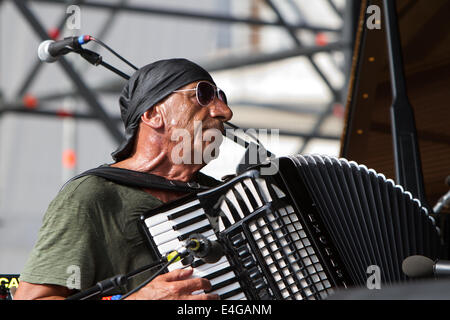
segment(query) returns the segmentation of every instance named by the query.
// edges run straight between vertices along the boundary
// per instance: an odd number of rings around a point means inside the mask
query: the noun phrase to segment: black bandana
[[[125,135],[126,139],[117,150],[111,154],[114,160],[118,162],[125,159],[130,156],[133,146],[136,132],[140,121],[140,117],[150,108],[168,96],[175,90],[195,81],[206,80],[215,85],[215,84],[210,74],[200,66],[186,59],[170,59],[166,60],[160,60],[142,67],[133,74],[124,88],[119,99],[121,117],[125,126]]]

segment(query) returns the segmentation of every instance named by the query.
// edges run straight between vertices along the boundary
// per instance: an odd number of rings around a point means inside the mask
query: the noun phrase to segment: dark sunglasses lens
[[[228,105],[227,100],[227,98],[224,92],[224,90],[223,92],[220,88],[218,91],[218,95],[219,99],[227,105]]]
[[[210,84],[206,82],[200,82],[197,87],[197,96],[199,103],[203,106],[207,106],[214,98],[215,93],[214,91],[214,87]]]

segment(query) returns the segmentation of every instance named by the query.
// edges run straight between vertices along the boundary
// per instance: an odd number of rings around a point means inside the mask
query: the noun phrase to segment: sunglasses
[[[197,83],[196,88],[188,89],[184,89],[172,91],[175,92],[196,91],[196,97],[199,104],[204,107],[208,106],[212,102],[213,102],[216,96],[223,102],[227,105],[227,99],[225,93],[219,88],[206,81],[201,81]]]

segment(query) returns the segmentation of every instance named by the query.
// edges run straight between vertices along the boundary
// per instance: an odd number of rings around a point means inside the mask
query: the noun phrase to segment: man
[[[125,274],[155,261],[137,227],[137,221],[142,213],[186,194],[181,191],[171,191],[154,188],[136,188],[114,182],[98,176],[85,175],[68,183],[51,203],[45,215],[37,242],[21,275],[21,281],[14,299],[63,299],[80,290],[85,290],[99,281],[120,274]],[[126,129],[126,140],[112,156],[116,162],[111,167],[151,174],[179,183],[195,182],[209,187],[218,182],[198,172],[206,162],[179,161],[180,157],[188,159],[178,148],[180,141],[171,139],[174,133],[179,129],[190,133],[191,152],[200,148],[194,138],[196,134],[195,124],[201,123],[204,129],[224,131],[223,123],[231,119],[232,112],[227,105],[225,96],[216,86],[209,73],[199,66],[185,59],[170,59],[155,62],[144,67],[135,72],[124,89],[120,98],[121,115]],[[173,271],[159,276],[127,299],[218,299],[216,294],[191,294],[195,291],[211,289],[207,279],[190,279],[192,268]],[[129,292],[152,274],[147,272],[132,279],[124,290]],[[211,142],[201,139],[200,149],[207,147]]]

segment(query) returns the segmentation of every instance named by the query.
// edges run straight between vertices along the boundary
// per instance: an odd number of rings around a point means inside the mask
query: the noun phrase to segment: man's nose
[[[211,117],[216,118],[224,122],[228,121],[232,118],[233,114],[233,113],[227,104],[226,104],[222,101],[220,99],[216,98],[214,102],[209,106],[210,114]]]

